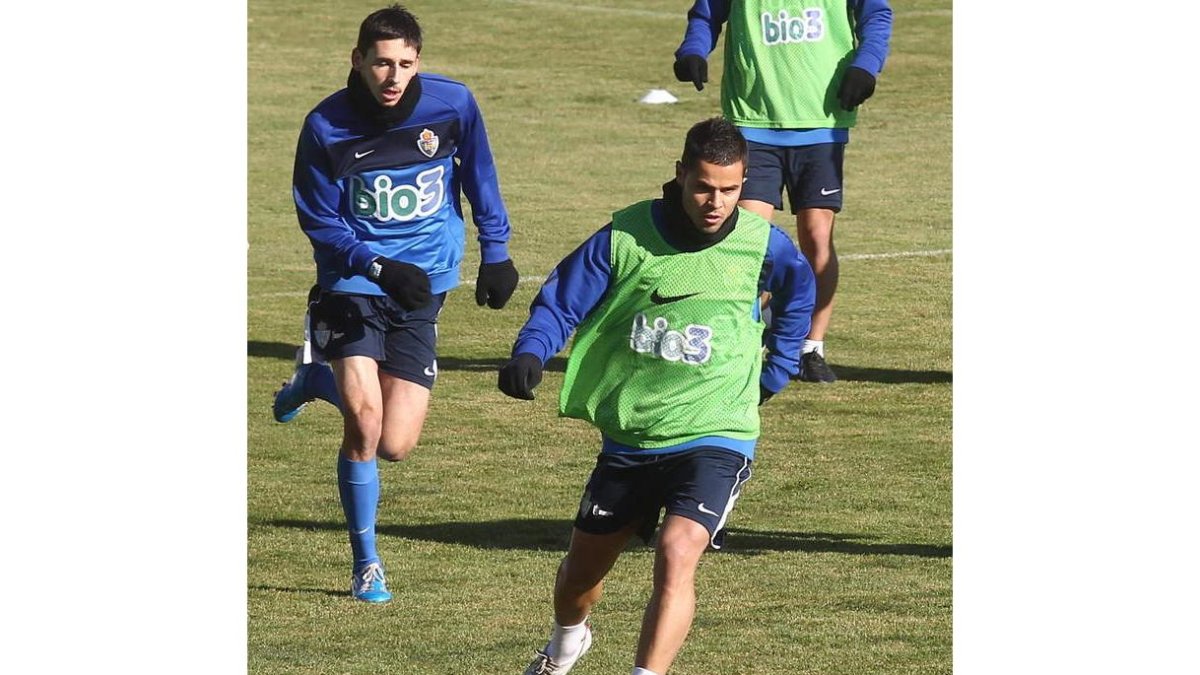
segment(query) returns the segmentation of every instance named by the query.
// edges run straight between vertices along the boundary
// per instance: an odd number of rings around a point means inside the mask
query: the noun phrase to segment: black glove
[[[520,353],[499,369],[498,387],[502,392],[510,397],[527,400],[534,400],[533,389],[541,382],[543,365],[540,359],[531,353]]]
[[[845,110],[851,110],[864,102],[874,93],[876,78],[866,70],[851,65],[845,70],[838,92],[838,98],[841,105]]]
[[[481,264],[479,268],[475,294],[475,298],[478,306],[482,306],[486,303],[491,309],[499,309],[503,307],[512,295],[518,283],[519,276],[511,258],[499,263]]]
[[[776,392],[771,391],[760,384],[760,399],[758,405],[761,406],[773,397]]]
[[[692,81],[697,91],[701,91],[704,87],[703,83],[708,81],[707,70],[707,63],[704,57],[694,54],[680,56],[674,63],[673,67],[676,78],[682,82]]]
[[[367,276],[378,285],[405,310],[410,311],[429,305],[432,297],[429,277],[422,269],[409,263],[401,262],[378,256],[372,262]]]

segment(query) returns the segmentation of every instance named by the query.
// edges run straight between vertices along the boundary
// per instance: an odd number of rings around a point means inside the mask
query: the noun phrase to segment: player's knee
[[[377,451],[378,457],[390,462],[402,461],[408,457],[417,444],[419,434],[405,433],[401,434],[388,434],[382,438]]]
[[[380,441],[382,430],[382,417],[379,412],[366,406],[358,406],[346,411],[343,416],[344,438],[344,444],[349,448],[356,448],[373,452]]]
[[[697,523],[689,523],[687,527],[676,527],[664,532],[659,541],[657,555],[658,559],[656,579],[667,586],[683,583],[690,584],[701,556],[708,545],[709,539],[707,530]]]

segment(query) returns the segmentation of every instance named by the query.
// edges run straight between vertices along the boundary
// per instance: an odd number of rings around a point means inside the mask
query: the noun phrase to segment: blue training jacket
[[[306,118],[298,142],[293,179],[293,194],[300,226],[313,245],[318,284],[324,289],[371,295],[386,294],[366,276],[371,260],[380,255],[416,265],[428,273],[434,295],[458,286],[465,234],[461,194],[470,202],[484,264],[508,260],[507,244],[511,230],[482,116],[472,94],[464,84],[438,75],[420,73],[420,96],[411,115],[399,123],[382,129],[353,109],[348,88],[336,92],[317,105]]]

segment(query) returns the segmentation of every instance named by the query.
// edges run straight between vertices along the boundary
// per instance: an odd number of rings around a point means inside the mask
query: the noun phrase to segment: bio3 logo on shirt
[[[445,168],[436,166],[416,175],[416,185],[402,184],[393,186],[391,177],[384,175],[376,176],[369,189],[364,180],[357,176],[351,177],[351,206],[355,216],[383,221],[407,221],[433,215],[442,204],[445,192],[442,180]]]
[[[764,44],[769,45],[819,41],[824,37],[823,9],[819,8],[808,8],[801,11],[803,16],[791,17],[786,10],[780,10],[777,17],[769,13],[762,13],[761,18]]]
[[[710,327],[692,324],[688,325],[682,332],[669,329],[666,319],[661,317],[654,318],[652,326],[644,313],[640,312],[634,317],[629,346],[636,352],[650,354],[671,362],[681,361],[689,365],[699,365],[708,361],[711,354],[711,339],[714,333]]]

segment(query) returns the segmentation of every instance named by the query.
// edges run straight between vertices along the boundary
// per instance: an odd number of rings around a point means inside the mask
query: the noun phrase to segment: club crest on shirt
[[[434,132],[425,127],[419,135],[417,142],[418,149],[426,156],[432,158],[437,152],[439,145],[439,138]]]

